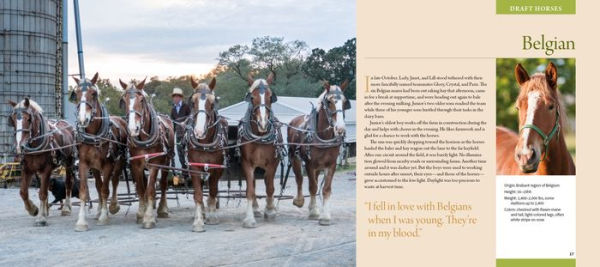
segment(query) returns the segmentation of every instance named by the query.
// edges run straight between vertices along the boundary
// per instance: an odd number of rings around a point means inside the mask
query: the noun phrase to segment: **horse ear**
[[[79,86],[80,82],[80,81],[77,77],[73,76],[72,77]]]
[[[557,87],[557,70],[555,65],[551,62],[550,62],[547,67],[545,71],[545,73],[546,79],[552,89],[556,89]]]
[[[128,85],[125,83],[120,79],[119,78],[119,82],[123,90],[124,88],[124,90],[127,89]]]
[[[30,101],[29,97],[25,97],[24,104],[24,105],[27,109],[30,105]]]
[[[209,88],[214,91],[216,84],[216,78],[213,77],[210,83],[209,84]]]
[[[527,72],[520,63],[516,65],[515,72],[515,78],[519,85],[521,85],[529,80],[530,78]]]
[[[345,90],[347,87],[349,83],[350,82],[346,79],[341,85],[340,87],[341,91],[345,91]]]
[[[192,76],[190,76],[190,80],[192,88],[195,89],[198,87],[198,82],[196,81],[195,80]]]
[[[17,103],[11,100],[8,100],[8,104],[9,104],[13,107],[14,107],[18,104]]]
[[[145,82],[147,78],[148,77],[144,78],[141,82],[136,85],[136,88],[140,90],[143,90],[144,88]]]
[[[325,81],[323,85],[324,89],[327,91],[329,91],[330,87],[330,85],[328,81]]]
[[[254,79],[252,73],[248,73],[247,78],[248,85],[250,86],[254,83]]]
[[[91,84],[95,85],[98,80],[99,76],[99,74],[97,71],[91,80],[90,79]]]
[[[275,73],[271,71],[267,78],[267,84],[270,84],[268,85],[272,84],[275,79]]]

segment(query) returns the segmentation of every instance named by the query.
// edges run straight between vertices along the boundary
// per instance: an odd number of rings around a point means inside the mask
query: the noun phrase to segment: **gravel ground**
[[[95,226],[95,209],[88,213],[89,232],[75,233],[74,228],[79,208],[74,206],[71,216],[62,217],[56,207],[51,207],[47,227],[34,227],[34,218],[28,215],[16,188],[0,190],[0,266],[113,266],[130,265],[153,266],[299,266],[341,266],[356,265],[355,247],[355,172],[336,173],[332,188],[332,226],[320,226],[316,221],[308,220],[308,197],[302,210],[293,206],[290,200],[282,200],[279,205],[278,216],[274,222],[266,222],[261,218],[257,218],[258,228],[246,229],[241,227],[245,206],[245,200],[222,201],[218,213],[221,221],[219,225],[206,225],[203,233],[192,233],[194,204],[191,196],[180,195],[178,207],[176,200],[169,200],[170,218],[158,220],[157,227],[149,230],[143,229],[136,222],[137,203],[130,207],[123,205],[118,213],[110,216],[110,224],[105,226]],[[30,198],[39,206],[37,189],[30,189]],[[296,190],[292,177],[285,194],[293,194]],[[257,194],[264,194],[264,183],[257,181]],[[96,198],[95,187],[90,183],[92,196]],[[125,186],[122,182],[118,192],[125,192]],[[265,203],[262,199],[258,202],[263,210]],[[304,189],[307,195],[306,177]],[[221,188],[227,187],[222,183]]]

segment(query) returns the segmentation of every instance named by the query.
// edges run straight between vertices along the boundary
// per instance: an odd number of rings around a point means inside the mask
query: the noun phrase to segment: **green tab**
[[[576,267],[576,259],[496,259],[496,267]]]
[[[576,14],[576,0],[496,0],[496,13],[499,14]]]

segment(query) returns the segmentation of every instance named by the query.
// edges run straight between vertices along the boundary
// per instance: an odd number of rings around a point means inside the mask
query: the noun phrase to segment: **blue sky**
[[[80,8],[86,72],[89,77],[98,70],[102,78],[109,78],[113,82],[120,78],[127,80],[134,78],[138,79],[148,76],[166,77],[192,74],[197,75],[206,73],[216,65],[218,53],[236,44],[249,44],[253,38],[267,35],[284,37],[286,41],[303,40],[312,48],[318,47],[326,49],[343,44],[346,40],[356,36],[356,6],[354,0],[307,0],[301,1],[279,0],[264,1],[250,0],[244,1],[216,0],[209,1],[199,0],[106,0],[100,1],[80,0]],[[69,0],[69,74],[78,73],[77,55],[72,2]]]

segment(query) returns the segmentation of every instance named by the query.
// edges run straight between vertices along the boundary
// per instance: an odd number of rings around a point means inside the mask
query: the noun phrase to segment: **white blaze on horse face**
[[[260,102],[261,106],[259,108],[260,118],[259,123],[260,121],[260,125],[263,130],[266,130],[266,125],[267,123],[265,101],[265,93],[261,93],[260,96]]]
[[[207,119],[206,116],[207,116],[206,112],[198,112],[196,116],[196,120],[195,131],[196,138],[203,138],[205,133]],[[205,107],[206,105],[206,99],[199,99],[198,107],[197,107],[199,111],[206,111]]]
[[[336,107],[336,113],[335,134],[336,136],[343,133],[345,130],[345,123],[343,113],[343,99],[336,101],[335,105]]]
[[[86,123],[87,113],[87,108],[85,103],[87,100],[87,91],[82,91],[81,96],[81,98],[79,106],[79,122],[80,124],[84,124]]]
[[[533,91],[528,93],[528,105],[526,118],[525,125],[533,125],[534,120],[534,116],[537,109],[540,97],[540,93],[537,91]],[[525,128],[522,132],[522,145],[523,143],[521,154],[526,155],[530,153],[528,146],[529,137],[531,132],[531,128]]]
[[[138,129],[139,129],[136,124],[135,118],[134,105],[135,100],[134,102],[131,98],[129,101],[128,114],[128,127],[132,136],[137,136],[138,134]]]
[[[23,124],[23,120],[21,119],[17,119],[16,126],[16,147],[17,153],[21,153],[21,148],[20,148],[22,140],[22,134]]]

